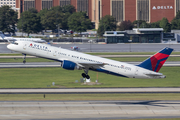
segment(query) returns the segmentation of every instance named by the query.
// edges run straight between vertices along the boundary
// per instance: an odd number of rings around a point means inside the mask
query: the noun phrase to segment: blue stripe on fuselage
[[[113,75],[123,77],[129,78],[128,77],[120,74],[109,71],[102,69],[92,69],[90,68],[89,70],[101,72]]]

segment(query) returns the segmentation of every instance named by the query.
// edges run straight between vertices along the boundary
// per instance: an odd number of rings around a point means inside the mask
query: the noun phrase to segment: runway
[[[41,120],[39,119],[48,120],[57,120],[62,119],[69,120],[73,119],[74,120],[87,120],[92,119],[90,120],[109,119],[132,119],[137,118],[135,119],[146,118],[180,118],[180,101],[160,101],[156,100],[154,101],[16,101],[18,102],[13,101],[7,102],[9,101],[1,101],[0,104],[0,119],[29,119],[34,120],[32,119]]]
[[[0,63],[0,68],[30,68],[45,67],[60,67],[60,62],[29,62],[29,63],[27,62],[26,64],[22,63]],[[170,62],[167,61],[163,66],[180,66],[180,61],[176,61]],[[141,63],[139,62],[126,62],[132,64],[136,65]]]
[[[90,94],[107,93],[180,93],[180,88],[69,88],[53,89],[49,89],[45,88],[47,89],[0,89],[0,94]]]

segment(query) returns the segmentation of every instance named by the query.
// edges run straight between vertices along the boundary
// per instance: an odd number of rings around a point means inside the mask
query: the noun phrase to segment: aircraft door
[[[58,54],[58,50],[61,50],[57,48],[55,48],[53,52],[53,56],[57,56]]]
[[[135,74],[136,75],[138,75],[138,67],[136,67]]]
[[[24,44],[23,49],[26,50],[27,46],[27,44]]]

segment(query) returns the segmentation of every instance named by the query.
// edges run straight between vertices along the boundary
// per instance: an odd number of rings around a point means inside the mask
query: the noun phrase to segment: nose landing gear
[[[24,56],[23,64],[24,63],[25,65],[26,61],[26,54],[23,54]]]

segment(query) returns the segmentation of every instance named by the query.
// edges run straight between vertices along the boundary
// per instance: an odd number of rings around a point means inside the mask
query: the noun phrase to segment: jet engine
[[[82,70],[82,68],[75,63],[67,60],[64,60],[62,64],[62,68],[69,70],[75,70],[73,69]]]

